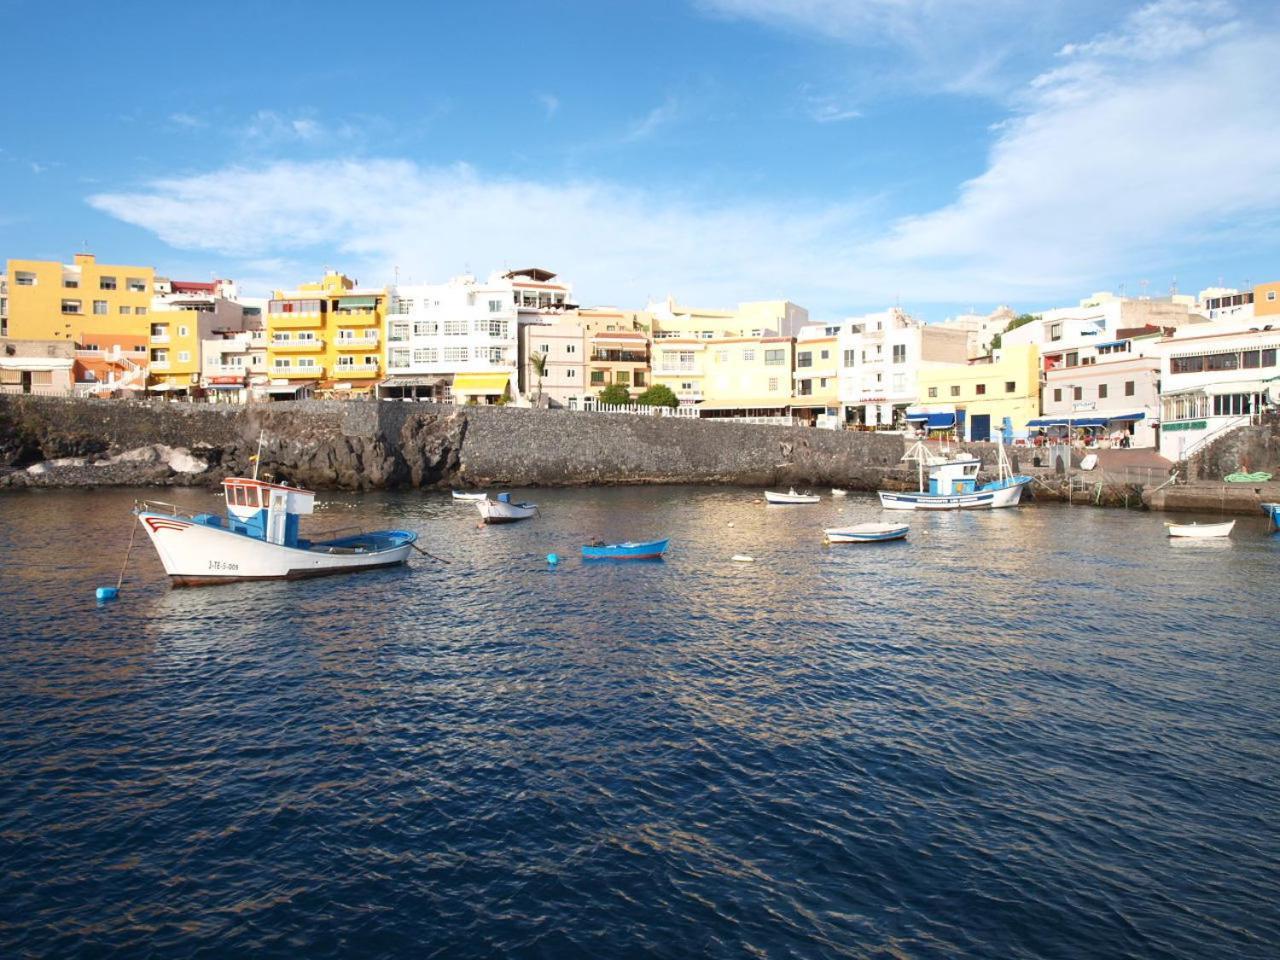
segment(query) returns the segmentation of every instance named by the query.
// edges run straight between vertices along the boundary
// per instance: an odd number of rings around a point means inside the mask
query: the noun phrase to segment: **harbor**
[[[479,525],[474,505],[442,491],[322,493],[308,522],[318,534],[354,524],[413,531],[438,558],[355,575],[174,591],[154,551],[136,550],[118,602],[95,603],[93,586],[114,579],[142,489],[37,490],[0,497],[9,638],[0,650],[0,741],[6,745],[6,885],[25,932],[0,927],[6,953],[57,953],[73,934],[100,951],[185,953],[199,940],[232,952],[282,954],[285,932],[307,927],[334,949],[368,935],[360,903],[397,902],[376,930],[385,952],[644,952],[828,954],[851,942],[963,957],[1071,953],[1264,956],[1280,922],[1268,883],[1280,850],[1269,820],[1280,657],[1266,611],[1280,556],[1265,516],[1241,517],[1228,540],[1173,542],[1157,515],[1047,503],[1000,510],[886,513],[871,494],[821,491],[818,505],[769,507],[756,487],[670,486],[510,490],[513,501],[537,500],[540,516],[517,524]],[[580,560],[581,543],[670,536],[664,560],[627,565]],[[822,530],[889,516],[911,523],[908,540],[823,547]],[[209,490],[167,491],[190,513],[221,509]]]

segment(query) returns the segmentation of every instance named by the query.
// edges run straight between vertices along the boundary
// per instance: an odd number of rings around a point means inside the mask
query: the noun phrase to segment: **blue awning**
[[[1141,412],[1111,416],[1109,419],[1113,421],[1136,421],[1145,419],[1145,413]]]
[[[954,413],[931,413],[927,415],[926,424],[929,430],[939,429],[950,429],[955,425],[956,417]]]
[[[1091,345],[1096,349],[1105,347],[1118,346],[1127,343],[1129,340],[1114,340],[1116,341],[1111,341],[1094,344]]]
[[[1059,417],[1034,419],[1027,422],[1027,426],[1033,428],[1055,426],[1084,427],[1104,427],[1111,422],[1125,422],[1145,419],[1145,413],[1138,412],[1119,415],[1078,417],[1069,418]]]

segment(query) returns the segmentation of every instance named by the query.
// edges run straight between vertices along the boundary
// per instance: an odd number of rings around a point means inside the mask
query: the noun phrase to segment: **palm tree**
[[[535,399],[540,401],[542,394],[542,382],[545,375],[548,356],[546,353],[534,353],[530,355],[530,361],[537,378],[537,391]]]

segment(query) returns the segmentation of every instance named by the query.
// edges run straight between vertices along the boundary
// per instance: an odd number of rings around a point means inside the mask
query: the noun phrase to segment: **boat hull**
[[[1031,482],[1030,477],[998,489],[978,489],[970,493],[954,494],[936,494],[917,492],[878,491],[882,507],[887,509],[910,510],[943,510],[988,509],[1016,506],[1020,501],[1023,491]]]
[[[820,497],[816,495],[804,494],[778,493],[766,490],[765,497],[766,503],[780,505],[792,505],[815,504],[820,502]]]
[[[284,546],[182,517],[142,511],[138,518],[156,550],[166,573],[175,586],[202,586],[250,580],[299,579],[364,571],[403,564],[408,558],[417,534],[397,531],[347,538],[305,548]],[[401,541],[384,549],[361,547],[363,541],[374,545],[377,537]]]
[[[477,510],[486,524],[494,524],[511,523],[531,518],[537,514],[537,507],[533,504],[518,504],[486,499],[476,503]]]
[[[478,493],[455,491],[451,491],[452,499],[458,501],[472,502],[481,501],[488,499],[488,494],[481,492]]]
[[[867,523],[844,528],[833,528],[824,530],[825,539],[830,543],[871,543],[905,539],[909,529],[908,525]]]
[[[1185,538],[1198,539],[1220,538],[1229,536],[1234,526],[1235,520],[1226,522],[1209,524],[1180,524],[1166,523],[1168,536]]]
[[[627,543],[595,546],[586,544],[582,548],[582,556],[584,560],[647,560],[662,559],[670,540],[665,540],[637,543]]]

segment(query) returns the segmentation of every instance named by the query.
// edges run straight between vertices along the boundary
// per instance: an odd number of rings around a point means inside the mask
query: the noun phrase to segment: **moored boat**
[[[452,500],[470,502],[487,500],[489,495],[485,492],[470,492],[455,490],[451,490]]]
[[[1182,524],[1167,522],[1165,524],[1168,536],[1201,539],[1228,537],[1235,525],[1235,520],[1230,521],[1204,524],[1196,523]]]
[[[847,490],[839,488],[832,488],[831,493],[832,497],[838,498],[847,496]]]
[[[1272,529],[1280,527],[1280,503],[1264,503],[1260,505],[1265,514],[1267,514],[1271,522]]]
[[[830,543],[861,543],[878,542],[905,539],[910,526],[903,524],[869,522],[838,528],[829,528],[824,531],[824,541]]]
[[[145,501],[136,502],[134,511],[151,540],[174,586],[196,586],[257,579],[295,579],[381,568],[405,563],[418,535],[401,529],[364,532],[315,541],[300,536],[299,517],[312,514],[315,493],[300,488],[248,478],[224,479],[226,514],[186,513],[171,504]]]
[[[888,509],[917,510],[947,510],[997,508],[1018,505],[1024,490],[1033,480],[1031,476],[1013,475],[1002,444],[998,448],[998,479],[980,486],[976,483],[981,460],[972,456],[940,457],[931,453],[923,443],[916,443],[902,459],[917,462],[921,486],[918,492],[878,491],[882,506]],[[927,465],[929,469],[929,487],[925,490],[924,471]]]
[[[529,503],[515,503],[511,502],[509,493],[499,493],[496,499],[483,499],[476,502],[477,509],[486,524],[508,523],[531,518],[538,513],[537,505]]]
[[[817,494],[805,493],[798,493],[792,488],[786,493],[782,493],[770,491],[765,492],[766,502],[770,504],[812,504],[820,502],[820,498]]]
[[[669,539],[651,541],[608,544],[598,541],[582,546],[582,557],[589,560],[604,559],[634,560],[657,559],[661,558],[667,550]]]

